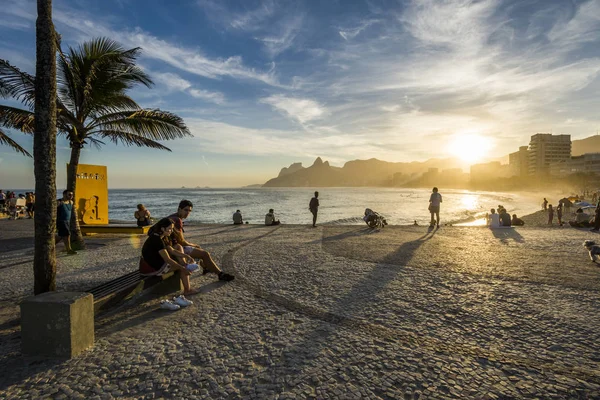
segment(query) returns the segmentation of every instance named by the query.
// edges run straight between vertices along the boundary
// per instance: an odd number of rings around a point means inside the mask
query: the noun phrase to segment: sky
[[[529,143],[529,137],[538,132],[569,134],[576,140],[594,135],[600,127],[598,119],[600,79],[600,0],[400,0],[332,1],[125,0],[54,0],[54,22],[66,48],[100,36],[114,39],[127,48],[142,47],[138,62],[154,81],[153,88],[134,88],[129,94],[143,107],[172,111],[183,118],[194,137],[164,143],[172,152],[107,144],[100,149],[84,149],[80,163],[108,165],[109,188],[202,186],[231,187],[262,183],[278,174],[281,168],[297,161],[309,167],[317,156],[339,167],[349,160],[374,158],[394,162],[456,156],[472,162],[502,157]],[[1,0],[0,27],[0,57],[28,72],[35,72],[35,0]],[[2,145],[0,149],[0,187],[33,188],[33,162]],[[57,186],[64,186],[70,148],[61,137],[57,144]],[[32,138],[18,132],[10,132],[11,138],[31,150]],[[0,99],[0,104],[16,105],[13,100]]]

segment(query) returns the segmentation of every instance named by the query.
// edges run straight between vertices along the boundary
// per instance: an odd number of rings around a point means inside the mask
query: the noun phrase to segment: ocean
[[[276,217],[284,224],[308,224],[312,222],[312,215],[307,208],[314,190],[303,188],[244,188],[216,189],[204,188],[202,189],[109,189],[109,220],[114,221],[135,221],[133,216],[137,203],[143,203],[150,211],[154,220],[176,212],[180,200],[187,199],[193,202],[194,208],[188,220],[203,223],[231,223],[233,213],[239,208],[246,222],[264,224],[264,217],[270,208],[274,209]],[[362,218],[365,208],[370,208],[386,217],[389,224],[396,225],[412,224],[416,220],[420,225],[429,223],[428,201],[431,189],[375,188],[360,187],[362,188],[318,188],[320,204],[318,224],[346,224],[357,225],[364,224]],[[479,223],[487,211],[502,204],[510,214],[525,215],[540,209],[541,197],[532,195],[491,192],[473,192],[465,190],[440,190],[444,200],[441,207],[441,223]]]

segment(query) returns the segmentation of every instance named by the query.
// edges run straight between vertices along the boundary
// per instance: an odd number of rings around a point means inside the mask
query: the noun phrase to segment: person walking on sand
[[[188,242],[184,237],[183,220],[189,216],[193,208],[192,202],[188,200],[182,200],[179,204],[177,212],[167,217],[174,221],[174,227],[171,236],[172,247],[176,250],[192,257],[195,259],[201,259],[205,268],[204,273],[212,272],[218,275],[219,280],[226,281],[230,281],[234,279],[234,276],[223,272],[216,264],[211,257],[210,253],[202,249],[199,245]]]
[[[439,228],[440,219],[439,215],[441,202],[442,202],[442,197],[440,193],[438,193],[438,189],[439,188],[435,187],[432,189],[432,193],[429,200],[429,210],[431,215],[430,226],[434,226],[436,223]]]
[[[552,204],[551,204],[549,205],[548,206],[548,225],[552,225],[554,214],[554,210]]]
[[[309,205],[309,209],[313,216],[313,222],[312,226],[316,228],[316,223],[317,219],[318,209],[320,205],[318,200],[319,192],[315,190],[314,195],[314,196],[310,201]]]
[[[70,256],[78,253],[71,248],[70,237],[70,223],[73,205],[73,192],[66,190],[64,190],[62,199],[58,199],[57,210],[57,218],[56,222],[57,236],[54,243],[57,244],[61,241],[63,241],[65,245],[65,250]]]
[[[547,210],[548,202],[546,198],[544,198],[543,201],[542,205],[542,209],[545,211]]]

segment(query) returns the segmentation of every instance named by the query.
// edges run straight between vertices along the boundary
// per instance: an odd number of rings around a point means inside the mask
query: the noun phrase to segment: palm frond
[[[0,59],[0,96],[6,98],[11,97],[21,102],[31,110],[34,110],[35,100],[35,78],[31,75],[18,69],[17,67],[11,65],[8,61]]]
[[[107,138],[116,144],[121,143],[128,146],[132,146],[145,147],[157,149],[162,150],[171,151],[169,148],[155,141],[145,137],[129,132],[125,131],[113,130],[102,130],[94,132],[94,134],[103,138]]]
[[[143,110],[127,111],[119,112],[98,117],[90,128],[94,130],[122,131],[129,132],[136,135],[153,140],[169,140],[191,136],[191,134],[181,117],[169,112],[158,110],[151,110],[145,109]]]
[[[126,50],[115,41],[105,38],[97,38],[84,43],[77,48],[70,48],[69,53],[59,65],[63,77],[60,84],[64,84],[61,94],[72,98],[80,122],[101,108],[115,110],[119,107],[111,104],[116,95],[125,95],[125,91],[141,83],[149,88],[153,83],[149,76],[135,64],[141,50],[137,48]]]
[[[30,153],[28,152],[22,147],[8,136],[5,132],[0,129],[0,145],[7,145],[16,151],[22,154],[27,156],[32,157]]]
[[[0,105],[0,126],[8,128],[16,129],[22,132],[31,134],[35,131],[34,120],[34,113],[30,111],[3,105]]]

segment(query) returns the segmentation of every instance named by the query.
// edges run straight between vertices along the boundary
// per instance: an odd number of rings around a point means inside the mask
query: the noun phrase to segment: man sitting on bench
[[[179,204],[177,212],[167,217],[168,218],[174,221],[174,227],[171,239],[173,248],[186,254],[196,259],[198,258],[202,260],[204,271],[204,273],[212,272],[218,275],[220,281],[230,281],[234,279],[234,276],[223,272],[216,264],[208,252],[202,249],[199,245],[188,242],[184,239],[183,219],[187,218],[193,209],[193,205],[191,201],[187,200],[182,200]]]

